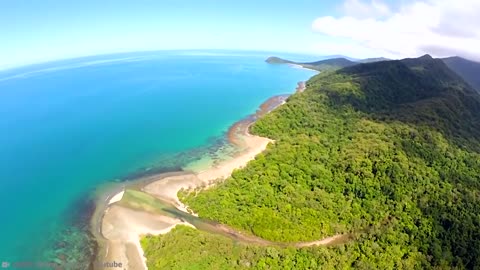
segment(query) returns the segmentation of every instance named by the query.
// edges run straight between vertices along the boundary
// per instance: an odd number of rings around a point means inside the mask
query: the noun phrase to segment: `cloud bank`
[[[393,57],[413,57],[428,53],[438,57],[442,57],[456,55],[480,61],[480,0],[433,0],[415,1],[404,4],[395,10],[380,0],[346,0],[342,7],[344,17],[333,17],[329,16],[317,18],[312,25],[313,31],[332,37],[346,39],[355,47],[377,52],[382,55],[387,55]],[[348,55],[350,52],[342,52]]]

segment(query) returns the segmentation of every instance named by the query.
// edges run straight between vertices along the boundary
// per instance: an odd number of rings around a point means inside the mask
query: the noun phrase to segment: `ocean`
[[[180,170],[226,144],[226,132],[232,124],[257,110],[258,106],[271,96],[294,92],[297,82],[307,80],[315,72],[283,65],[270,65],[263,61],[273,54],[256,52],[173,51],[132,53],[86,57],[34,65],[0,72],[0,262],[17,263],[37,263],[75,261],[81,264],[94,252],[91,238],[88,234],[88,223],[97,195],[115,184],[138,176],[155,172]]]

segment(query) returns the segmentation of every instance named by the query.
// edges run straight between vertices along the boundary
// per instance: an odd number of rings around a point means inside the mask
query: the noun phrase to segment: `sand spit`
[[[127,269],[146,269],[145,259],[143,255],[143,251],[140,246],[139,237],[144,235],[151,234],[155,235],[162,234],[169,232],[172,228],[178,224],[185,224],[179,220],[168,217],[130,209],[116,205],[112,205],[107,210],[103,219],[102,228],[102,234],[107,239],[106,244],[104,257],[99,259],[100,264],[113,262],[122,263],[123,267]],[[98,268],[102,269],[100,265]]]

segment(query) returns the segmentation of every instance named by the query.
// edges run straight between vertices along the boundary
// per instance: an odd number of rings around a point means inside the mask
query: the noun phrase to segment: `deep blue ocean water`
[[[98,187],[149,168],[172,169],[179,168],[200,157],[204,151],[223,141],[230,125],[255,111],[262,102],[274,95],[294,92],[297,82],[308,79],[314,72],[281,65],[270,65],[264,62],[269,53],[221,52],[148,52],[90,57],[48,63],[0,72],[0,261],[44,261],[81,260],[88,240],[84,232],[92,205],[89,201]]]

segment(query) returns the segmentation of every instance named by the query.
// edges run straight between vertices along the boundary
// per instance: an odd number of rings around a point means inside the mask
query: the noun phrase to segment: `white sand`
[[[151,214],[146,212],[138,211],[116,205],[111,205],[106,212],[102,224],[102,234],[108,240],[106,250],[105,258],[99,260],[105,262],[110,262],[114,261],[119,262],[128,269],[147,269],[146,262],[143,251],[140,245],[140,237],[148,234],[155,235],[163,234],[167,233],[178,224],[190,225],[177,219],[164,216]]]
[[[321,240],[316,241],[306,242],[296,244],[296,247],[303,247],[320,246],[324,246],[332,243],[337,240],[340,240],[346,237],[347,236],[343,234],[340,234],[325,238]]]
[[[149,184],[143,188],[144,191],[160,199],[174,203],[178,209],[187,212],[186,208],[180,201],[177,196],[177,193],[182,189],[193,189],[198,187],[202,187],[206,188],[229,177],[234,170],[244,167],[249,161],[254,159],[256,155],[257,155],[266,149],[268,143],[273,142],[271,139],[265,138],[248,134],[244,134],[242,137],[244,151],[234,157],[204,171],[194,174],[167,177]]]
[[[288,65],[291,67],[299,69],[305,69],[302,65],[290,63]]]
[[[111,198],[108,203],[108,205],[110,205],[121,200],[123,197],[125,190],[123,190],[113,196]]]
[[[314,71],[318,73],[321,71],[316,70],[311,68],[305,67],[299,64],[293,64],[292,63],[288,64],[288,65],[294,68],[301,69],[309,70],[310,71]]]

